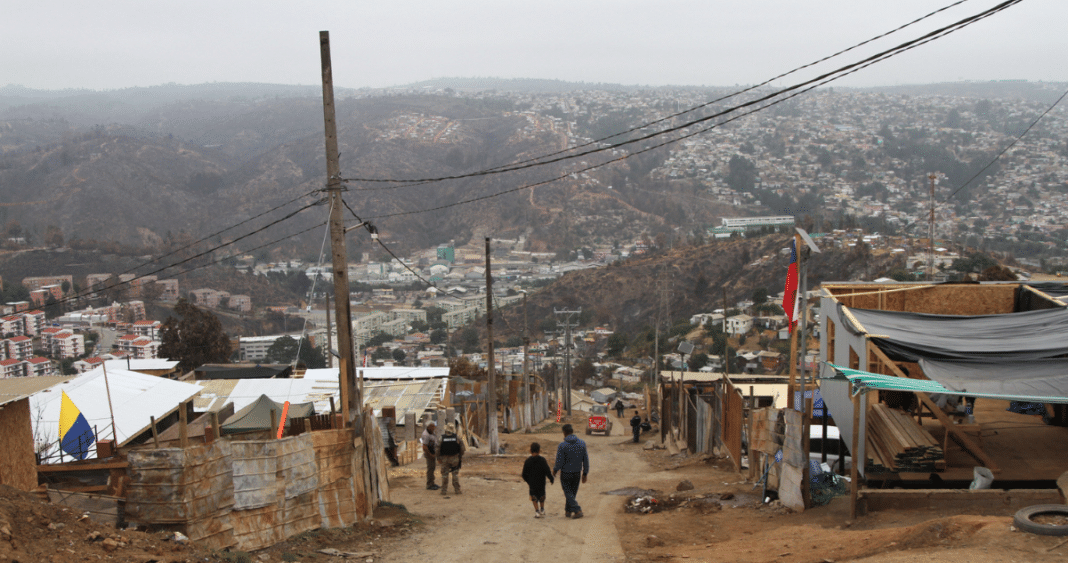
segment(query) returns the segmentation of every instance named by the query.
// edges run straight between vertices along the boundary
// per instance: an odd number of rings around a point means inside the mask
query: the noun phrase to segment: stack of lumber
[[[881,403],[872,405],[867,415],[867,429],[866,454],[869,468],[873,471],[916,472],[940,471],[945,469],[944,449],[910,415]]]

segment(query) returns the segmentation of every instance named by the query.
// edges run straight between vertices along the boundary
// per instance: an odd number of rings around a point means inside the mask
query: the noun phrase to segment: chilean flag
[[[796,322],[796,314],[799,308],[798,297],[798,272],[796,238],[791,241],[791,256],[786,281],[782,306],[789,323],[791,333]]]

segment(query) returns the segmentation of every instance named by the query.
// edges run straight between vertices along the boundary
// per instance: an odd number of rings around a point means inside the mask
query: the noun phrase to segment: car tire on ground
[[[1068,525],[1041,524],[1034,522],[1032,518],[1039,515],[1055,515],[1068,517],[1068,505],[1054,504],[1044,504],[1027,507],[1017,511],[1014,517],[1014,525],[1019,529],[1033,534],[1053,536],[1068,536]]]

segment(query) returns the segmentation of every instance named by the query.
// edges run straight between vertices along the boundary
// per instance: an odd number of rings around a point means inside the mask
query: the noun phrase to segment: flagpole
[[[117,430],[115,422],[114,414],[110,392],[110,390],[106,368],[106,362],[101,364],[103,372],[111,420],[112,424],[114,445],[114,451],[117,451],[119,446],[119,442],[117,438]]]

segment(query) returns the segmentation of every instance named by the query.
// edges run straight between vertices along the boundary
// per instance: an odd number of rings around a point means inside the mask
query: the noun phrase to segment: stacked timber
[[[867,435],[866,448],[867,466],[871,471],[916,472],[940,471],[945,469],[944,449],[910,415],[881,403],[875,403],[867,414]]]

